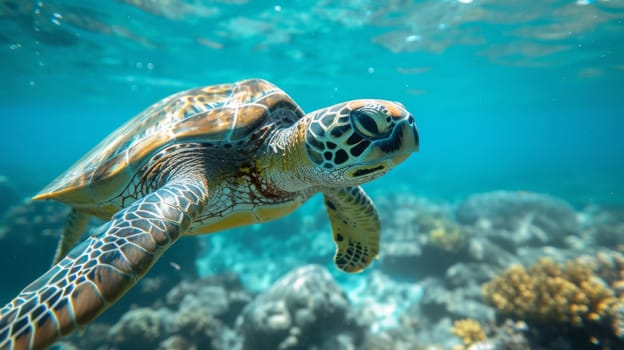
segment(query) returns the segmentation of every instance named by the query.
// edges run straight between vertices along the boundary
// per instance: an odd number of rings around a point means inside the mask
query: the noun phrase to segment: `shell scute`
[[[52,198],[73,205],[88,206],[103,202],[127,186],[138,169],[154,154],[164,147],[176,143],[190,141],[212,142],[245,141],[258,127],[267,122],[268,113],[276,103],[284,103],[297,111],[297,115],[304,114],[290,97],[275,85],[261,79],[251,79],[229,84],[222,84],[188,90],[170,96],[152,105],[108,136],[86,155],[39,193],[34,199]]]

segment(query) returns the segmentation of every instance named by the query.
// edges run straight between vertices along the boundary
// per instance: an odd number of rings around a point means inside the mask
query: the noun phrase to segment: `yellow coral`
[[[542,259],[527,269],[521,266],[513,266],[491,281],[483,286],[483,292],[485,299],[502,313],[529,320],[547,322],[556,322],[580,327],[585,322],[598,322],[607,317],[611,317],[617,308],[621,307],[621,303],[610,288],[593,275],[592,268],[579,261],[568,261],[564,267],[548,259]]]
[[[431,244],[446,251],[456,251],[462,247],[466,241],[465,236],[458,225],[452,223],[444,219],[437,219],[431,223],[431,227],[429,229],[429,238]]]
[[[484,331],[481,325],[478,321],[472,319],[456,320],[451,329],[451,333],[460,338],[464,344],[464,348],[468,348],[472,345],[476,343],[484,341],[487,339]]]

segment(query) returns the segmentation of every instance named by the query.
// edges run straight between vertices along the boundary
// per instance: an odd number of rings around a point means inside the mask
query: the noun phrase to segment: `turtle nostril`
[[[412,116],[410,115],[408,119],[408,122],[410,125],[414,123],[414,120]]]

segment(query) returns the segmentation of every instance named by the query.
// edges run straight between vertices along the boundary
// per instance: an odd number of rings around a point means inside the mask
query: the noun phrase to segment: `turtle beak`
[[[410,115],[412,122],[407,125],[403,127],[401,139],[402,139],[402,150],[398,152],[396,156],[392,158],[393,163],[396,165],[401,163],[410,156],[411,153],[419,151],[419,134],[416,125],[413,121],[413,119]]]
[[[392,154],[401,155],[410,154],[419,150],[419,134],[413,117],[410,115],[397,123],[391,135],[385,140],[379,143],[379,147],[381,151],[387,154]]]

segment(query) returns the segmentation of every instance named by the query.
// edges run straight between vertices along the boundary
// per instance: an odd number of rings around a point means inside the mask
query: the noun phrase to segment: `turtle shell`
[[[269,82],[258,79],[251,79],[229,84],[223,84],[188,90],[170,96],[154,104],[112,133],[80,160],[41,191],[34,199],[54,199],[76,206],[95,206],[123,190],[131,180],[134,174],[156,153],[169,145],[185,142],[196,142],[227,143],[231,147],[238,147],[246,142],[261,142],[257,140],[252,141],[246,138],[257,128],[271,123],[270,112],[278,106],[286,105],[294,110],[299,119],[304,113],[285,92]]]

